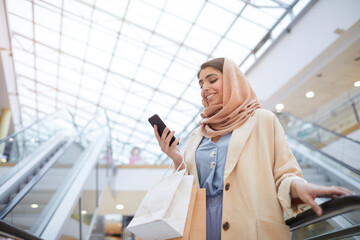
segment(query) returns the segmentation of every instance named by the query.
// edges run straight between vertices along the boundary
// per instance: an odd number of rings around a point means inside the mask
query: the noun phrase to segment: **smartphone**
[[[154,115],[148,119],[148,120],[152,126],[157,125],[158,129],[158,132],[161,137],[164,130],[166,127],[166,125],[165,124],[157,114],[156,114]],[[175,136],[174,135],[170,141],[169,146],[176,140]],[[169,135],[171,131],[169,131],[168,135]]]

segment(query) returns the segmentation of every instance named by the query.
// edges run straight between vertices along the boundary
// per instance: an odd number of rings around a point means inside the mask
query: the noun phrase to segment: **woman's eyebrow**
[[[206,79],[214,75],[217,76],[217,74],[212,73],[210,74],[209,74],[205,77]]]

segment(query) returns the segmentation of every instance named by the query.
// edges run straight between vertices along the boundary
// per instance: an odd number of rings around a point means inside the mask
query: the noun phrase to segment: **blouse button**
[[[226,232],[230,227],[230,226],[229,222],[225,222],[223,225],[223,228]]]
[[[227,183],[225,186],[225,190],[228,191],[230,187],[230,183]]]
[[[210,153],[210,157],[213,158],[215,157],[216,153],[217,152],[213,151]]]
[[[215,166],[215,162],[213,160],[210,164],[210,167],[212,170]]]

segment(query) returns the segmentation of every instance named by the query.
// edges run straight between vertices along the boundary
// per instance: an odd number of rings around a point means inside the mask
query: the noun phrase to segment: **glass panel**
[[[182,20],[169,14],[164,12],[161,16],[160,20],[158,26],[157,24],[156,32],[173,40],[177,42],[182,42],[186,33],[190,30],[191,24],[191,23]],[[176,26],[176,28],[173,27]]]
[[[277,115],[279,119],[282,124],[284,129],[289,136],[293,137],[302,141],[306,143],[339,160],[356,169],[360,169],[360,164],[358,160],[358,154],[360,151],[360,143],[351,139],[345,137],[329,130],[325,129],[296,117],[286,113],[278,113]]]
[[[203,9],[199,17],[196,22],[196,24],[207,29],[208,30],[218,34],[219,35],[223,35],[227,30],[236,18],[237,17],[233,14],[220,8],[215,5],[208,3],[207,3]]]
[[[147,29],[152,30],[156,27],[157,20],[160,14],[160,9],[155,8],[150,5],[147,5],[146,3],[139,1],[131,1],[126,15],[126,20],[130,23],[135,23],[139,26],[141,26]]]
[[[116,34],[113,33],[108,31],[104,31],[104,29],[99,28],[95,28],[93,27],[90,33],[90,35],[88,41],[91,47],[89,48],[94,47],[96,50],[101,51],[105,51],[107,55],[108,54],[112,54],[116,45],[117,39]]]
[[[103,10],[104,11],[108,14],[111,14],[116,16],[119,18],[125,17],[124,16],[125,12],[128,2],[126,1],[109,0],[107,1],[96,1],[96,6],[99,10]]]
[[[83,4],[79,2],[73,1],[64,1],[64,10],[65,10],[75,15],[85,19],[91,19],[91,14],[92,16],[93,9],[91,5]]]
[[[189,46],[202,52],[207,53],[211,52],[216,45],[217,45],[220,40],[220,36],[197,26],[193,26],[185,42],[185,45]]]
[[[83,44],[86,43],[89,35],[90,27],[89,29],[89,24],[84,21],[80,21],[77,19],[73,19],[73,17],[65,17],[67,16],[66,14],[62,21],[62,27],[61,31],[64,36],[73,38],[75,40],[82,42]]]
[[[86,50],[86,45],[83,43],[76,40],[71,39],[67,37],[63,36],[62,38],[61,45],[61,50],[65,52],[66,54],[79,58],[84,58]]]
[[[250,50],[240,45],[233,41],[228,40],[230,39],[225,38],[216,49],[213,54],[214,56],[221,57],[225,57],[229,58],[238,63],[239,63],[249,54]]]
[[[243,18],[239,18],[234,25],[230,30],[227,35],[227,37],[235,42],[238,42],[243,45],[249,48],[253,48],[258,44],[261,39],[267,32],[266,30],[248,21]],[[242,33],[241,38],[239,38],[239,33]]]
[[[17,164],[23,161],[30,161],[32,156],[39,154],[39,149],[47,144],[48,141],[55,139],[61,135],[66,134],[73,134],[75,130],[72,124],[72,118],[70,114],[65,111],[61,111],[37,121],[32,125],[20,132],[15,135],[11,135],[5,138],[0,140],[0,148],[4,149],[3,157],[6,161],[2,162],[9,162]],[[13,168],[9,173],[5,175],[0,178],[0,183],[2,183],[13,175],[17,168]],[[26,98],[26,102],[30,101]],[[31,115],[34,113],[30,113],[30,117]]]
[[[136,63],[140,62],[141,58],[143,57],[144,51],[143,47],[142,45],[135,42],[125,41],[126,40],[121,40],[117,42],[117,46],[116,48],[115,55],[122,57],[128,57],[128,58],[131,62]]]
[[[136,79],[139,83],[143,83],[154,88],[154,89],[158,87],[161,81],[163,76],[151,70],[149,70],[143,67],[138,70],[136,75]]]
[[[268,29],[272,27],[275,23],[277,20],[277,19],[271,16],[270,16],[259,9],[256,8],[251,6],[252,5],[248,5],[245,9],[242,14],[243,17],[256,23]]]
[[[176,43],[176,42],[168,40],[165,38],[156,34],[154,34],[151,39],[151,42],[148,48],[152,50],[155,49],[159,51],[162,51],[163,54],[170,56],[174,55],[177,51],[179,47]]]
[[[110,30],[114,32],[118,32],[121,28],[122,23],[121,19],[118,14],[113,15],[113,16],[105,12],[97,10],[95,10],[93,14],[93,20],[99,28]],[[96,3],[102,4],[100,3],[104,1],[100,1]],[[114,39],[116,38],[112,37],[113,40],[116,40]]]
[[[204,1],[200,0],[184,0],[182,1],[167,1],[165,11],[178,16],[178,17],[183,18],[189,21],[190,22],[194,21],[196,17],[199,13],[201,9],[204,4]]]
[[[50,29],[54,32],[58,32],[60,31],[61,19],[60,10],[55,8],[51,8],[51,11],[41,6],[35,5],[34,8],[34,12],[35,22],[36,24],[40,24],[45,27]]]
[[[32,6],[31,2],[24,0],[7,0],[6,3],[7,8],[10,13],[13,13],[17,15],[27,19],[31,21],[32,19]],[[19,7],[20,6],[22,7]]]
[[[147,67],[148,69],[152,69],[156,72],[160,74],[163,73],[165,73],[171,63],[170,59],[162,55],[161,53],[157,52],[152,53],[152,52],[147,51],[142,61],[142,65]]]
[[[236,0],[229,0],[225,1],[219,0],[210,0],[210,2],[217,6],[220,6],[228,11],[230,11],[234,13],[235,14],[239,14],[245,5],[245,2]]]
[[[9,15],[9,24],[12,31],[17,33],[25,37],[26,38],[32,39],[33,38],[32,23],[28,21],[14,15]]]

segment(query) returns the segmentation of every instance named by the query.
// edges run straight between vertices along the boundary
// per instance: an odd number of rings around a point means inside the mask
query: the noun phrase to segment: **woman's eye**
[[[216,79],[212,80],[209,82],[212,84],[216,82],[218,80]]]

